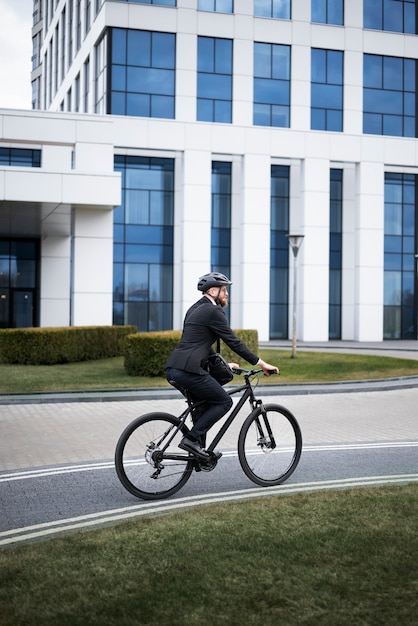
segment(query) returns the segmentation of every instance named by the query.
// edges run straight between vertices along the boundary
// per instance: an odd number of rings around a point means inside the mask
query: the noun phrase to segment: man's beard
[[[222,308],[226,308],[228,305],[228,299],[226,296],[220,295],[218,298],[219,303]]]

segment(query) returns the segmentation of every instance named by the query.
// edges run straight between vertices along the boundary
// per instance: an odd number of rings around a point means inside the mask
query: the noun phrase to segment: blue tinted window
[[[364,59],[363,117],[363,133],[415,137],[415,108],[416,104],[415,87],[415,60],[365,54]]]
[[[176,0],[125,0],[123,1],[134,3],[142,4],[159,5],[164,6],[175,7],[176,5]]]
[[[286,236],[289,231],[289,196],[290,170],[288,166],[272,165],[271,170],[271,201],[270,219],[271,223],[270,240],[270,339],[288,339],[288,302],[289,280],[289,246]]]
[[[416,338],[414,275],[415,261],[415,201],[416,175],[385,173],[384,243],[384,339],[401,339]]]
[[[339,25],[343,25],[344,21],[344,0],[311,0],[311,21],[319,23]]]
[[[276,44],[254,43],[254,103],[253,120],[255,125],[285,127],[290,127],[290,47]]]
[[[329,339],[341,339],[341,316],[342,294],[341,290],[342,284],[342,222],[343,200],[343,170],[337,169],[330,169],[330,240],[329,244],[330,248],[329,281]]]
[[[230,162],[213,161],[212,164],[212,186],[211,199],[212,203],[211,212],[211,271],[220,272],[230,277],[231,269],[231,212],[232,190],[232,166]],[[230,315],[229,306],[227,312],[228,318]]]
[[[233,0],[198,0],[198,9],[207,11],[225,13],[233,13]]]
[[[290,19],[291,15],[290,14],[291,0],[254,0],[254,15],[257,17],[264,17],[286,19]]]
[[[198,64],[197,87],[197,120],[206,121],[232,123],[232,40],[206,37],[198,37]]]
[[[0,148],[0,166],[2,165],[24,167],[41,167],[41,150],[10,148]]]
[[[311,52],[311,129],[318,130],[343,131],[343,53],[339,51],[312,49]]]
[[[111,114],[166,118],[174,119],[175,115],[175,34],[134,30],[112,29],[112,60],[111,83]]]
[[[415,13],[415,0],[363,0],[363,20],[364,28],[369,29],[416,34]]]
[[[114,210],[114,283],[113,308],[115,324],[135,324],[139,331],[162,330],[172,328],[173,244],[174,197],[174,160],[167,159],[127,156],[115,156],[115,170],[122,173],[122,204]]]

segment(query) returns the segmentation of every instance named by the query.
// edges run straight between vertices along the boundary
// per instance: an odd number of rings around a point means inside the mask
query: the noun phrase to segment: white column
[[[41,272],[40,281],[41,286],[40,309],[40,327],[57,327],[70,325],[70,260],[71,256],[70,241],[70,237],[61,237],[47,236],[41,240],[41,261],[40,268]]]
[[[210,272],[211,226],[211,155],[210,151],[194,150],[186,150],[183,155],[181,173],[180,190],[177,198],[175,216],[175,254],[174,303],[173,328],[181,328],[185,312],[198,298],[197,284],[199,276]]]
[[[292,3],[292,34],[290,42],[283,42],[291,44],[291,127],[295,130],[310,130],[311,112],[310,108],[311,94],[311,34],[310,13],[310,0],[299,0]]]
[[[234,308],[239,301],[242,314],[241,327],[245,329],[258,329],[259,340],[266,341],[269,337],[270,267],[270,200],[271,166],[270,157],[263,154],[253,154],[245,155],[243,162],[243,184],[241,192],[241,263],[239,268],[234,268],[233,277],[233,300]]]
[[[372,162],[362,162],[357,167],[357,195],[355,243],[355,340],[360,341],[382,341],[383,337],[383,266],[384,244],[384,167],[382,163]]]
[[[86,208],[76,208],[74,214],[72,304],[72,325],[76,326],[85,325],[112,325],[113,255],[113,212],[109,210],[98,210]]]
[[[343,195],[342,218],[342,283],[341,336],[341,340],[355,340],[355,266],[356,262],[355,245],[356,217],[356,170],[354,164],[345,164],[343,171]]]
[[[197,38],[194,32],[196,16],[194,11],[181,11],[182,20],[181,21],[182,31],[179,30],[176,40],[176,93],[175,98],[176,118],[178,121],[195,122],[197,109]]]
[[[242,0],[235,3],[234,23],[233,60],[233,98],[232,96],[233,116],[232,118],[235,125],[252,126],[253,122],[253,99],[254,71],[254,23],[252,11],[248,1]]]
[[[298,256],[298,339],[305,341],[313,340],[318,341],[327,341],[329,337],[328,319],[329,315],[329,194],[330,164],[328,159],[322,158],[309,158],[304,161],[302,169],[302,196],[303,228],[304,240]]]

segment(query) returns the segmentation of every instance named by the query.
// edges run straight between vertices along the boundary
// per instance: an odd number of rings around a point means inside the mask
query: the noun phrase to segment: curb
[[[37,404],[83,402],[118,402],[148,400],[169,400],[183,398],[178,391],[168,388],[150,388],[148,389],[107,390],[78,392],[40,392],[29,394],[4,394],[0,396],[0,405],[23,404]],[[405,389],[418,387],[418,376],[384,379],[378,379],[324,383],[309,383],[303,384],[293,383],[274,385],[257,385],[256,390],[263,396],[278,396],[301,395],[385,391],[399,389]]]

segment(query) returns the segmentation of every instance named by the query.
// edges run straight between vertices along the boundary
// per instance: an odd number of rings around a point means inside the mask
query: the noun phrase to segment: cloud
[[[31,33],[32,23],[32,0],[0,0],[0,108],[20,108],[27,109],[31,108],[31,67],[32,45]]]

